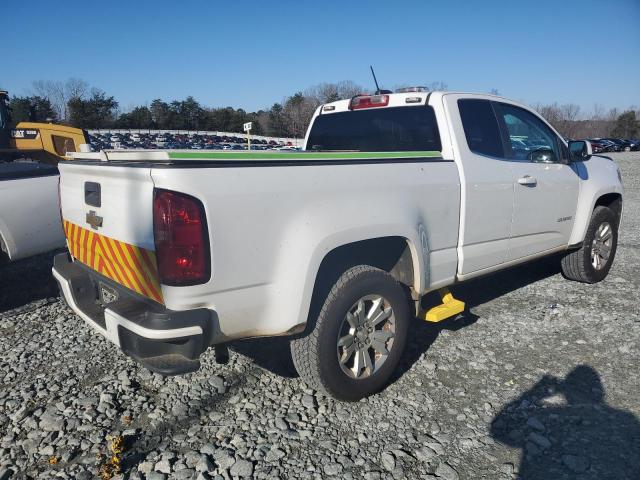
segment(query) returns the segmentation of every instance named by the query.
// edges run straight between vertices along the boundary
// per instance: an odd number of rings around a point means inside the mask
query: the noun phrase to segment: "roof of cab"
[[[451,94],[466,95],[481,98],[491,98],[505,100],[511,103],[517,103],[503,97],[487,93],[456,91],[444,91],[439,90],[435,91],[407,92],[388,93],[380,95],[389,95],[389,104],[382,107],[371,107],[374,108],[382,108],[408,106],[424,105],[428,102],[439,100],[442,96]],[[327,103],[319,106],[317,112],[319,114],[327,114],[348,111],[350,103],[352,99],[350,98]],[[418,99],[419,97],[420,101],[407,101],[407,99]],[[372,96],[376,94],[367,94],[363,93],[361,96],[369,95]],[[328,109],[325,107],[335,107]]]

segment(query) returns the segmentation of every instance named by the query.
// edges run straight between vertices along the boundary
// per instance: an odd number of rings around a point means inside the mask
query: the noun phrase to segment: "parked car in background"
[[[613,142],[607,139],[601,138],[595,138],[597,139],[592,139],[604,146],[604,148],[603,152],[615,152],[620,151],[620,146]]]
[[[159,133],[98,133],[89,134],[92,150],[97,151],[112,149],[189,149],[198,150],[202,149],[213,150],[227,149],[234,150],[245,150],[249,148],[247,138],[231,135],[203,134],[196,133],[188,134],[167,132]],[[285,144],[273,139],[251,138],[251,149],[279,149]]]
[[[628,146],[623,140],[615,138],[607,138],[605,139],[613,143],[618,147],[615,151],[628,151],[629,147]]]
[[[632,151],[636,145],[635,143],[629,140],[625,139],[618,139],[618,142],[622,145],[623,149],[623,151]]]
[[[596,153],[601,153],[605,151],[606,151],[606,145],[600,141],[599,140],[589,139],[588,141],[591,143],[593,152]]]

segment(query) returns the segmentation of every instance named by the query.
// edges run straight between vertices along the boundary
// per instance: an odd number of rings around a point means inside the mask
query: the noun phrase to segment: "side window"
[[[499,127],[491,104],[488,100],[474,99],[462,99],[458,101],[458,105],[467,143],[470,150],[475,153],[497,157],[504,157],[504,151]]]
[[[74,142],[72,138],[53,135],[52,138],[55,150],[58,155],[62,156],[66,156],[70,152],[75,152],[75,146]]]
[[[536,116],[527,110],[511,105],[503,103],[496,103],[500,118],[503,122],[509,139],[507,157],[512,159],[543,163],[559,163],[564,156],[557,137],[553,131]]]

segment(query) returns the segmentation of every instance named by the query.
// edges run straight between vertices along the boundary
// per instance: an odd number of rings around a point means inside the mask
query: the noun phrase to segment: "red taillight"
[[[155,190],[154,197],[154,234],[156,250],[156,256],[161,283],[173,286],[180,286],[204,283],[210,279],[210,260],[208,235],[205,215],[202,203],[195,198],[181,193],[164,190]]]
[[[352,98],[350,104],[350,109],[353,110],[369,108],[380,107],[387,106],[389,102],[389,95],[368,95],[366,96],[357,96]]]

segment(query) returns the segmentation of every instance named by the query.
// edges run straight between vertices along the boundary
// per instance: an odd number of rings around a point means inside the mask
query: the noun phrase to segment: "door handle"
[[[522,185],[531,186],[536,186],[537,184],[537,180],[536,178],[529,175],[525,175],[517,180],[518,184]]]

